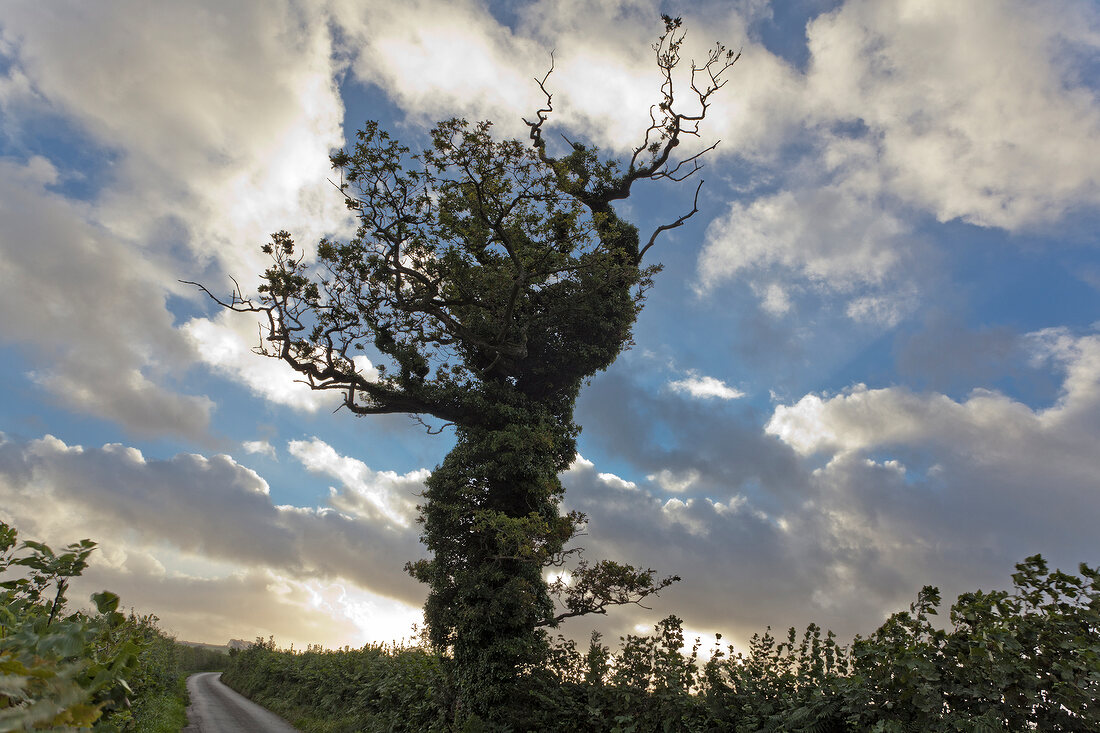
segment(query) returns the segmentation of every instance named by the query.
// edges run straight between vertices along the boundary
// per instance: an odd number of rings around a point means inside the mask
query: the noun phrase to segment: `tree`
[[[361,223],[350,242],[322,240],[317,249],[320,276],[306,262],[287,232],[277,232],[264,250],[274,259],[254,300],[237,289],[223,307],[265,314],[268,334],[259,352],[285,361],[315,389],[341,391],[345,408],[358,415],[398,413],[435,417],[454,427],[457,444],[430,476],[421,509],[422,538],[433,557],[407,566],[412,575],[430,586],[424,613],[433,645],[452,652],[461,713],[491,716],[511,695],[516,674],[538,663],[545,648],[544,628],[569,617],[641,601],[676,581],[612,561],[575,564],[572,583],[544,581],[544,567],[563,565],[574,551],[565,547],[586,521],[581,513],[559,514],[563,488],[557,476],[576,458],[574,404],[584,380],[609,366],[631,339],[631,330],[657,267],[642,264],[661,232],[680,226],[697,211],[700,181],[691,211],[656,230],[643,246],[637,228],[618,217],[613,207],[640,180],[684,180],[699,171],[701,157],[715,146],[681,158],[673,155],[686,137],[697,136],[712,96],[739,55],[716,43],[702,65],[691,64],[692,113],[681,112],[672,82],[683,39],[679,18],[664,17],[664,30],[653,47],[663,84],[642,142],[625,162],[601,160],[594,148],[570,141],[568,155],[551,156],[543,132],[553,107],[546,76],[537,81],[547,100],[529,126],[529,141],[494,140],[489,122],[444,121],[431,130],[431,148],[415,155],[371,121],[359,133],[353,149],[336,152],[330,161],[342,174],[340,189]],[[383,360],[375,380],[357,370],[355,356],[369,343]]]

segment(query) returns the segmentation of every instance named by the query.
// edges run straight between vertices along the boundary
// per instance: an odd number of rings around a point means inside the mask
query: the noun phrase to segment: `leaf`
[[[91,598],[100,614],[107,614],[117,611],[120,601],[120,597],[116,594],[107,590],[92,594]]]

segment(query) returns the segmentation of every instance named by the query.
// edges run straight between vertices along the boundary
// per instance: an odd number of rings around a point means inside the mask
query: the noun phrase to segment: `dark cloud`
[[[1007,327],[970,328],[957,313],[936,309],[927,314],[919,329],[899,336],[894,347],[896,366],[899,376],[914,387],[954,394],[964,393],[976,386],[983,386],[995,383],[1007,377],[1020,377],[1022,344],[1018,333]]]
[[[763,486],[767,492],[788,493],[791,489],[805,484],[806,476],[794,452],[780,441],[760,431],[761,415],[737,401],[700,401],[674,391],[662,389],[654,391],[638,384],[625,366],[618,366],[595,378],[578,401],[577,420],[583,427],[582,452],[586,444],[628,462],[646,476],[664,470],[680,473],[695,471],[701,474],[697,482],[714,498],[727,497]]]
[[[181,454],[166,460],[146,460],[137,450],[117,445],[85,449],[67,446],[52,436],[20,446],[11,444],[2,447],[0,469],[12,468],[0,474],[0,503],[25,533],[69,542],[74,533],[100,540],[107,549],[116,541],[120,548],[164,545],[213,561],[229,563],[242,568],[269,569],[295,578],[345,579],[379,594],[419,605],[423,595],[420,586],[403,571],[404,562],[422,555],[415,530],[344,514],[333,509],[276,506],[272,502],[263,479],[228,456]],[[38,510],[49,505],[48,515]]]
[[[612,614],[606,627],[621,633],[675,611],[695,630],[731,632],[738,641],[768,625],[781,627],[817,622],[845,636],[872,631],[890,612],[906,607],[923,584],[939,585],[947,602],[963,591],[1008,586],[1014,564],[1037,552],[1067,570],[1082,561],[1097,564],[1094,528],[1100,524],[1100,497],[1095,478],[1100,472],[1093,443],[1100,421],[1100,340],[1061,329],[1051,329],[1017,339],[1016,361],[1043,362],[1065,375],[1061,391],[1054,403],[1036,410],[995,392],[977,391],[961,402],[938,393],[917,393],[898,387],[873,390],[860,386],[828,399],[809,394],[793,406],[780,406],[768,422],[736,402],[684,404],[683,396],[640,388],[621,368],[598,379],[581,403],[585,442],[617,467],[623,478],[600,473],[600,466],[580,461],[565,477],[567,505],[590,515],[589,535],[580,540],[595,557],[607,556],[684,577],[648,613],[632,607]],[[700,477],[681,492],[666,490],[656,474],[664,468],[679,476],[697,472]]]

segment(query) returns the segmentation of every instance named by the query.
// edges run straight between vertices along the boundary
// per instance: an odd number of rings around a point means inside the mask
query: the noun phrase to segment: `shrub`
[[[184,691],[174,642],[156,628],[156,616],[125,616],[118,611],[119,597],[107,591],[94,594],[95,613],[66,611],[69,580],[81,574],[96,543],[86,539],[69,545],[59,554],[43,543],[31,541],[18,542],[17,530],[0,521],[0,574],[20,573],[0,582],[0,731],[40,728],[93,728],[103,731],[177,731],[186,723]]]

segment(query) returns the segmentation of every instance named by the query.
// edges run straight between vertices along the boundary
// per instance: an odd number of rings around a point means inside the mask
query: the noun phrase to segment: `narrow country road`
[[[232,690],[220,681],[220,671],[192,674],[187,680],[191,703],[187,710],[189,724],[182,733],[294,733],[298,731],[283,719]]]

